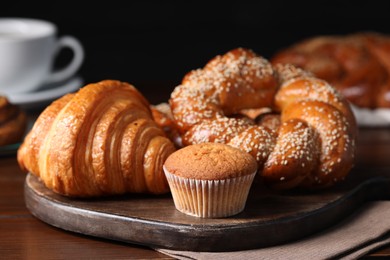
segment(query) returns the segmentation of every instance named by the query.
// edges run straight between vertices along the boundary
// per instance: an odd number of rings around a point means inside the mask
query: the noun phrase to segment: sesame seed
[[[181,130],[186,144],[192,144],[204,142],[213,142],[226,143],[232,146],[237,147],[251,154],[258,161],[260,171],[264,165],[267,170],[277,165],[282,181],[287,175],[283,173],[292,167],[303,172],[310,172],[315,183],[321,184],[342,179],[346,176],[338,175],[343,171],[342,164],[354,158],[355,138],[351,133],[352,124],[346,116],[349,111],[344,99],[338,91],[331,85],[307,72],[292,65],[280,65],[272,66],[267,60],[251,51],[242,48],[238,48],[223,55],[219,55],[214,58],[202,68],[191,71],[184,77],[182,83],[175,88],[171,94],[170,103],[174,120]],[[233,117],[241,109],[254,107],[245,107],[246,103],[256,104],[256,108],[271,107],[269,100],[276,90],[275,100],[283,100],[275,106],[281,111],[282,124],[275,130],[271,130],[266,127],[256,125],[254,121],[247,118]],[[293,102],[295,106],[290,106],[291,118],[284,118],[283,114],[288,102]],[[275,84],[266,84],[274,80]]]

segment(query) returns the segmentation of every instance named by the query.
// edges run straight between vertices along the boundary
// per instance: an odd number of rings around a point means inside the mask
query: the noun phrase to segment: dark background
[[[87,84],[105,79],[116,79],[132,83],[153,103],[165,101],[174,87],[178,84],[185,73],[192,69],[201,67],[210,59],[216,55],[237,47],[247,47],[267,58],[280,49],[307,37],[328,34],[343,34],[361,31],[373,31],[390,33],[390,4],[385,1],[305,1],[304,5],[293,1],[229,1],[216,3],[211,1],[105,1],[90,1],[84,3],[80,1],[50,1],[42,6],[36,1],[12,1],[0,10],[0,17],[15,16],[47,19],[57,24],[59,35],[74,35],[82,41],[86,52],[86,59],[79,73]],[[60,55],[57,67],[66,62],[70,54],[65,51]]]

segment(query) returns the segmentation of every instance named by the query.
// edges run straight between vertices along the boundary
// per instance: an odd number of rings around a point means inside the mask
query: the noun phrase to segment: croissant
[[[292,64],[311,72],[317,77],[325,80],[338,89],[350,102],[359,107],[373,108],[382,107],[390,107],[390,36],[374,32],[361,32],[345,35],[330,35],[316,36],[309,38],[303,40],[276,52],[270,60],[273,65],[280,63],[287,64]]]
[[[27,119],[26,114],[22,111],[20,107],[14,104],[10,103],[7,97],[3,96],[0,96],[0,146],[11,144],[18,142],[22,140],[26,130],[27,126]]]
[[[67,94],[55,101],[42,112],[17,152],[18,163],[24,171],[28,171],[40,178],[47,187],[57,193],[73,197],[91,197],[130,193],[141,193],[162,194],[170,191],[162,169],[163,162],[175,149],[174,145],[165,135],[162,129],[153,121],[149,103],[141,93],[133,86],[127,83],[114,80],[104,80],[97,83],[88,84],[75,93]]]

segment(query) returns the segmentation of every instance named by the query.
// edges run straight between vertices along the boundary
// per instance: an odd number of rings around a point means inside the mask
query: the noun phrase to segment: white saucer
[[[353,105],[351,105],[353,113],[354,113],[356,120],[359,126],[366,127],[382,127],[386,126],[386,127],[390,126],[390,109],[388,108],[380,108],[374,109],[360,108]]]
[[[79,76],[75,76],[65,81],[58,83],[45,86],[38,90],[33,92],[26,93],[22,93],[8,94],[7,96],[10,102],[21,106],[25,108],[29,109],[46,105],[50,102],[64,95],[75,91],[82,87],[83,79]]]

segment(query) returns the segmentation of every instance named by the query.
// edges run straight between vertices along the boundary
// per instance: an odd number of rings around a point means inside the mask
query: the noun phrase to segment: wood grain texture
[[[248,198],[247,206],[242,213],[228,218],[206,219],[189,216],[176,210],[170,195],[160,196],[131,195],[91,200],[72,199],[55,194],[49,190],[33,175],[27,175],[25,190],[26,205],[35,216],[52,225],[63,229],[93,236],[149,246],[179,250],[202,251],[227,251],[251,249],[276,245],[299,239],[324,229],[338,222],[369,200],[385,199],[390,197],[389,191],[390,181],[385,172],[378,171],[367,176],[368,171],[355,170],[351,173],[351,177],[343,184],[328,190],[313,192],[286,192],[280,193],[270,190],[258,183],[253,186]]]
[[[0,256],[9,259],[22,259],[26,258],[35,259],[67,259],[71,258],[84,259],[98,258],[102,256],[113,259],[172,259],[147,247],[135,244],[119,242],[111,239],[103,239],[93,236],[89,236],[63,230],[47,224],[34,217],[26,207],[24,200],[24,183],[27,176],[19,169],[15,156],[1,156],[0,162]],[[364,128],[359,132],[357,163],[353,171],[361,172],[369,176],[373,174],[387,176],[390,172],[390,130],[386,128]],[[385,247],[369,254],[361,259],[382,259],[390,256],[390,247]],[[265,198],[259,202],[268,202]]]
[[[56,228],[41,221],[32,215],[25,205],[24,198],[24,183],[27,176],[19,169],[15,156],[0,157],[0,259],[172,259],[172,258],[144,246],[140,246],[106,239],[102,239],[66,231]]]

